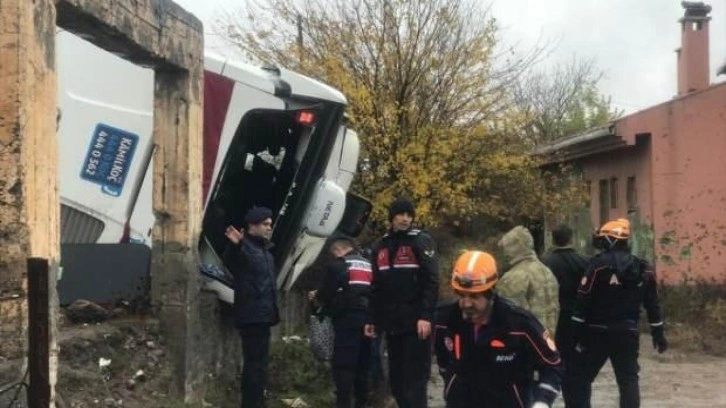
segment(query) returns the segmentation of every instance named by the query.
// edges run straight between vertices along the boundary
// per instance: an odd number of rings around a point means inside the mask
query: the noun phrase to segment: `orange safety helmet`
[[[613,221],[608,221],[598,230],[596,235],[599,237],[612,239],[617,240],[628,240],[630,237],[630,222],[626,219],[620,218]]]
[[[485,292],[492,289],[496,285],[498,278],[497,269],[495,260],[490,254],[480,251],[465,251],[455,262],[452,275],[451,284],[452,288],[457,291],[469,293],[478,293]]]

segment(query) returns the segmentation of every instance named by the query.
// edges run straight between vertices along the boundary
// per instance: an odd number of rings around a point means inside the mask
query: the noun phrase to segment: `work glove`
[[[664,325],[659,326],[651,327],[651,331],[653,346],[659,353],[664,353],[667,349],[667,342],[664,333]]]
[[[533,404],[531,408],[550,408],[550,406],[544,402],[538,401]]]

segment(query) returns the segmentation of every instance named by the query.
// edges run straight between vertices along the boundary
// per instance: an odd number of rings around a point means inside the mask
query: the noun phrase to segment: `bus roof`
[[[275,87],[276,77],[288,84],[291,89],[291,94],[295,96],[325,100],[341,104],[347,105],[347,100],[341,92],[334,88],[316,80],[284,68],[275,68],[279,73],[279,78],[276,72],[262,68],[262,67],[212,54],[205,54],[205,70],[227,77],[235,81],[242,83],[271,94],[275,94]]]

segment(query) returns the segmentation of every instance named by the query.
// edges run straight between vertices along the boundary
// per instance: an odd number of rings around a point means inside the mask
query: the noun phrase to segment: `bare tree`
[[[622,114],[612,107],[610,99],[599,92],[598,85],[604,74],[597,69],[593,60],[585,60],[574,58],[570,63],[556,65],[547,70],[532,71],[522,77],[515,88],[514,101],[526,118],[526,125],[523,129],[524,136],[535,145],[545,143],[583,131],[593,127],[606,124]]]

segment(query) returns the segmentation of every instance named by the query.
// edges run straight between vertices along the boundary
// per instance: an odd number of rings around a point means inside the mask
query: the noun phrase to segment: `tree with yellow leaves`
[[[374,202],[374,220],[384,220],[386,204],[398,195],[405,195],[416,201],[418,220],[428,225],[436,225],[447,219],[464,221],[480,216],[512,221],[520,214],[542,214],[543,184],[536,162],[529,154],[530,147],[520,132],[527,119],[512,101],[512,90],[520,75],[530,67],[539,54],[536,49],[519,58],[512,52],[498,53],[497,22],[476,0],[312,0],[298,3],[281,0],[260,0],[246,9],[227,12],[219,18],[217,30],[255,59],[279,64],[319,79],[340,89],[349,99],[349,125],[358,131],[362,139],[361,167],[355,189]]]

